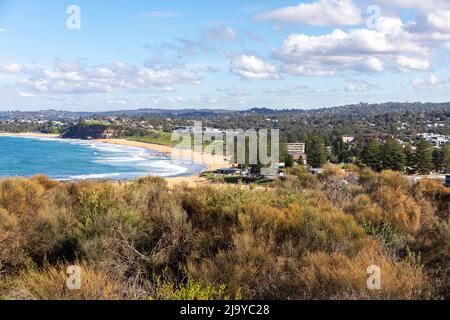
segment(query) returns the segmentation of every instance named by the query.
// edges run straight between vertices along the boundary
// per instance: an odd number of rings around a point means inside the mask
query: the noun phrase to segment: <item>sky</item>
[[[214,108],[242,110],[257,107],[307,109],[365,102],[372,103],[399,101],[450,102],[450,0],[295,0],[229,0],[225,1],[181,0],[71,0],[0,0],[0,110],[34,110],[53,109],[75,111],[100,111],[145,108],[179,109],[184,108]]]

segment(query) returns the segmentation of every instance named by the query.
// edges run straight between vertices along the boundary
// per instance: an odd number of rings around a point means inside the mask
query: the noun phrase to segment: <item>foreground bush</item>
[[[125,298],[125,291],[120,282],[116,279],[112,278],[103,270],[97,271],[86,265],[81,266],[81,284],[80,289],[74,290],[70,290],[67,286],[67,266],[60,264],[54,267],[48,266],[43,269],[27,273],[22,276],[19,286],[19,290],[16,294],[16,298],[34,300],[117,300]]]
[[[450,298],[450,249],[450,228],[445,206],[448,201],[448,191],[437,184],[425,181],[419,184],[411,184],[402,176],[391,172],[375,173],[368,170],[348,174],[338,168],[330,167],[319,179],[300,169],[291,171],[292,175],[268,188],[247,188],[240,186],[205,186],[194,188],[180,186],[170,189],[162,178],[146,178],[127,183],[94,182],[58,183],[41,176],[30,179],[8,179],[0,181],[0,299],[303,299],[383,299]],[[66,288],[66,266],[79,264],[84,273],[81,290],[73,291]],[[373,264],[381,268],[382,290],[368,290],[367,285],[367,268]]]

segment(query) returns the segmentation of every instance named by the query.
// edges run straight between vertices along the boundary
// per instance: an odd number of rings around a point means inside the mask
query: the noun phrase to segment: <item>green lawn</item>
[[[170,133],[165,132],[161,131],[153,131],[155,132],[150,132],[148,133],[144,136],[137,135],[131,136],[125,136],[124,138],[128,140],[147,143],[152,144],[162,145],[165,146],[174,147],[179,143],[181,142],[181,138],[180,141],[173,141],[171,140],[172,134]],[[211,144],[211,142],[204,142],[203,144],[203,148],[205,148]],[[192,147],[194,142],[192,137]]]
[[[125,136],[125,139],[133,141],[141,142],[166,146],[173,147],[179,143],[175,141],[171,141],[171,133],[169,133],[161,131],[153,131],[155,132],[150,132],[144,136],[138,136],[140,135],[132,136]]]

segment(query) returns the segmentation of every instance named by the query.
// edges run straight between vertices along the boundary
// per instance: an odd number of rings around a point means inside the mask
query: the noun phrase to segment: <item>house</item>
[[[450,144],[450,137],[444,135],[429,133],[421,133],[423,134],[418,134],[417,137],[419,139],[424,139],[426,140],[433,145],[438,147],[443,146],[447,144]]]
[[[294,160],[298,160],[301,158],[305,159],[306,157],[306,152],[305,154],[306,148],[306,144],[304,143],[288,143],[287,146],[287,150],[288,154],[292,156]]]
[[[232,168],[224,168],[216,170],[216,174],[227,175],[238,175],[242,174],[242,171],[240,169]]]
[[[363,141],[365,145],[366,144],[371,140],[377,140],[383,142],[385,142],[392,138],[393,138],[393,136],[392,134],[384,133],[378,133],[376,134],[364,134],[360,136],[361,141]]]
[[[351,136],[342,136],[342,141],[347,144],[349,144],[353,142],[354,140],[355,142],[355,137]]]

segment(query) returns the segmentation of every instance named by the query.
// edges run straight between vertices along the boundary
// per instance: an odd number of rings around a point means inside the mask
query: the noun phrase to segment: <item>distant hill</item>
[[[182,109],[178,110],[166,109],[147,109],[125,110],[101,112],[75,112],[51,110],[35,111],[31,112],[15,111],[6,111],[0,112],[0,121],[11,119],[37,119],[41,118],[50,120],[67,119],[75,119],[80,117],[109,116],[145,116],[152,115],[156,116],[189,118],[190,117],[208,117],[217,115],[236,114],[278,115],[289,114],[299,114],[316,117],[322,115],[333,116],[333,115],[358,117],[373,116],[389,113],[402,113],[411,112],[415,113],[422,112],[430,112],[436,110],[450,110],[450,102],[442,103],[424,103],[416,102],[408,103],[389,102],[380,104],[371,104],[363,103],[351,105],[324,108],[310,109],[284,109],[254,108],[246,110],[206,109]]]

